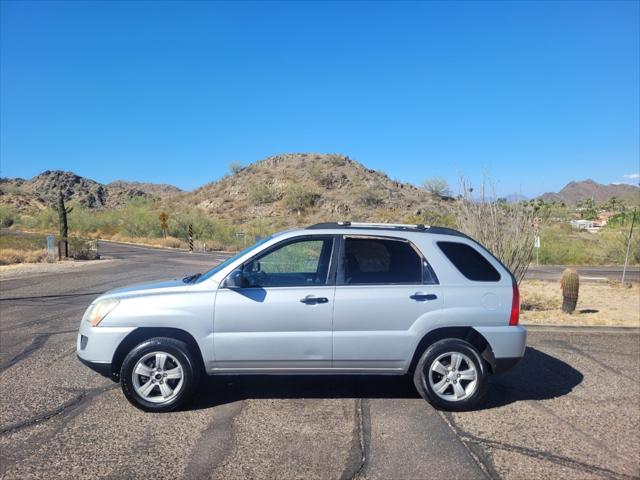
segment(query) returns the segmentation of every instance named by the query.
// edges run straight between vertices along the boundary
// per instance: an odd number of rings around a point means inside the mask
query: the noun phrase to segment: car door
[[[416,325],[424,326],[424,322],[436,324],[443,302],[437,279],[427,260],[412,243],[399,238],[347,235],[342,238],[337,276],[333,325],[333,367],[348,370],[403,370],[414,351]]]
[[[319,369],[331,367],[331,330],[332,314],[335,290],[335,267],[331,266],[335,240],[333,236],[313,235],[284,240],[248,261],[242,267],[244,285],[239,288],[220,288],[216,296],[214,312],[214,341],[215,369],[221,369],[261,371],[283,369]]]

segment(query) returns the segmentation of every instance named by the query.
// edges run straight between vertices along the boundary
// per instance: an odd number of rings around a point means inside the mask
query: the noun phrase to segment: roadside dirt
[[[0,280],[6,280],[21,277],[25,275],[45,273],[69,273],[92,266],[97,266],[106,265],[118,260],[110,259],[101,259],[99,260],[73,261],[66,261],[50,263],[24,263],[0,266]]]
[[[640,284],[636,283],[627,286],[616,283],[599,283],[581,282],[577,307],[573,314],[566,314],[561,311],[562,293],[558,282],[554,282],[535,280],[524,280],[520,286],[521,298],[521,323],[526,324],[590,325],[625,326],[640,327]]]

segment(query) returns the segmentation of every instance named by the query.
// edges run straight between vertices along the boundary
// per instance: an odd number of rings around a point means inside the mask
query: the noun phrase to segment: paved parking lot
[[[102,291],[123,284],[196,272],[217,261],[215,256],[111,245],[103,247],[115,260],[81,268],[71,273],[36,273],[0,280],[0,475],[4,478],[138,478],[397,478],[406,479],[441,478],[528,478],[636,478],[640,477],[640,338],[635,330],[531,330],[526,357],[514,371],[492,379],[488,394],[479,411],[452,414],[435,411],[418,397],[409,379],[403,377],[335,376],[216,377],[205,380],[196,401],[185,411],[168,414],[146,414],[130,406],[115,384],[84,367],[75,359],[75,339],[79,320],[86,305]]]

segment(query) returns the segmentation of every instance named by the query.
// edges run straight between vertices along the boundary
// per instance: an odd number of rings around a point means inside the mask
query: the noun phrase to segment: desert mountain
[[[119,181],[104,185],[71,172],[47,171],[29,180],[17,179],[4,179],[0,181],[0,205],[10,205],[24,213],[43,208],[53,200],[61,188],[66,201],[75,201],[88,208],[95,209],[120,207],[133,198],[142,197],[158,201],[160,207],[170,212],[195,207],[214,217],[229,219],[239,222],[268,217],[270,222],[292,225],[298,217],[301,223],[331,219],[371,220],[384,221],[428,221],[446,213],[448,202],[410,184],[392,180],[384,173],[370,169],[344,155],[330,154],[297,153],[272,156],[240,169],[233,174],[189,192],[183,192],[172,186]]]
[[[582,181],[574,181],[570,182],[562,189],[558,193],[548,192],[540,196],[545,202],[563,202],[569,206],[575,206],[579,200],[584,200],[592,197],[596,204],[608,201],[612,197],[616,197],[629,205],[637,205],[640,201],[640,189],[638,186],[626,184],[614,184],[604,185],[590,179]]]
[[[124,205],[133,198],[140,197],[155,199],[177,194],[182,191],[176,187],[167,185],[118,181],[105,185],[99,183],[91,179],[79,176],[72,172],[56,170],[43,172],[29,180],[19,179],[0,179],[0,204],[9,205],[22,212],[26,212],[44,208],[52,203],[57,197],[58,191],[62,191],[65,201],[75,201],[88,208],[110,208]]]
[[[382,221],[401,218],[419,221],[434,215],[445,213],[444,201],[410,184],[392,180],[384,173],[370,169],[344,155],[330,154],[297,153],[276,155],[254,163],[231,175],[181,196],[180,201],[195,205],[214,216],[241,220],[264,217],[290,219],[292,215],[304,216],[304,222],[331,219],[374,220]]]

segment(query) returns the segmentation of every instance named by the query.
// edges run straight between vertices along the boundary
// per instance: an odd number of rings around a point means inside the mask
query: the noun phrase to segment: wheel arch
[[[111,366],[111,378],[115,381],[119,381],[120,371],[124,359],[133,348],[146,340],[157,337],[167,337],[182,341],[187,345],[189,352],[199,368],[204,372],[204,364],[202,352],[193,336],[188,332],[179,328],[163,327],[138,327],[127,335],[118,346],[113,356]]]
[[[422,354],[429,346],[438,341],[449,338],[454,338],[463,340],[469,343],[476,349],[487,364],[491,373],[493,373],[495,368],[495,358],[490,345],[484,337],[484,336],[472,327],[442,327],[430,331],[424,335],[416,347],[409,367],[408,372],[412,374]]]

